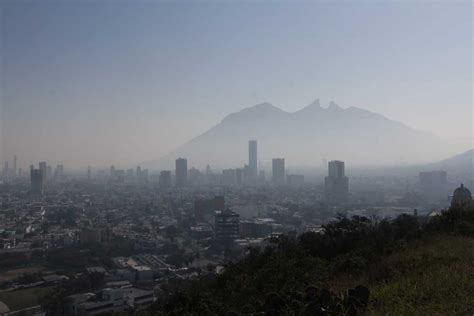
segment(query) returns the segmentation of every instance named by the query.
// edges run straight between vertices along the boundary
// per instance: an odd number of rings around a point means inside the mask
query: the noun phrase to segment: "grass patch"
[[[379,282],[370,286],[375,303],[372,309],[374,314],[395,315],[474,315],[474,239],[456,236],[442,235],[417,242],[409,248],[386,258],[382,263],[394,275],[386,282]]]
[[[45,270],[46,269],[42,266],[34,266],[30,267],[16,269],[13,269],[1,272],[0,275],[0,284],[4,282],[12,281],[21,276],[24,274],[31,274],[41,272]]]
[[[12,311],[20,310],[26,308],[35,306],[40,304],[39,299],[43,296],[47,294],[54,287],[38,287],[40,288],[35,288],[18,290],[14,291],[0,292],[0,301],[4,302]]]

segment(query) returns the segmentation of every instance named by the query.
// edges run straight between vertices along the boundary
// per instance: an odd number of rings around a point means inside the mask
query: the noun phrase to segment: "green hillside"
[[[214,278],[204,277],[197,281],[186,283],[177,291],[167,292],[169,296],[158,301],[150,311],[171,315],[363,315],[472,315],[474,304],[474,209],[470,207],[452,208],[433,218],[402,215],[391,221],[384,220],[380,221],[363,217],[343,218],[324,226],[324,234],[306,233],[295,238],[285,236],[272,241],[272,245],[264,250],[252,249],[244,259],[237,263],[228,264],[224,273]]]
[[[406,245],[403,250],[383,258],[380,262],[370,267],[369,271],[360,277],[342,281],[339,285],[344,284],[348,287],[366,283],[371,291],[371,302],[369,308],[370,314],[378,315],[474,315],[474,238],[441,234],[424,238]]]

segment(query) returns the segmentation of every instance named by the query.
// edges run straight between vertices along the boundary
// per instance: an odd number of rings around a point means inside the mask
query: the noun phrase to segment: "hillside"
[[[180,291],[173,290],[168,298],[157,302],[151,310],[171,315],[210,314],[251,315],[358,315],[367,313],[377,315],[471,315],[474,311],[474,265],[474,206],[463,208],[452,208],[433,218],[416,217],[404,214],[391,221],[386,220],[376,221],[363,217],[341,218],[337,221],[324,226],[325,234],[305,233],[294,239],[289,236],[273,240],[274,245],[261,250],[252,248],[245,258],[237,263],[228,264],[223,273],[215,278],[205,278],[183,285]]]
[[[474,173],[474,149],[472,149],[457,155],[451,157],[428,165],[427,168],[431,168],[433,170],[445,170],[452,174],[456,175],[471,174],[471,180]]]
[[[333,102],[326,108],[321,107],[318,100],[298,111],[291,113],[282,110],[268,103],[259,104],[228,115],[217,125],[186,143],[164,157],[146,164],[146,166],[172,168],[177,157],[188,157],[188,166],[205,167],[208,163],[218,168],[240,167],[247,162],[247,141],[255,138],[258,142],[259,162],[267,164],[275,157],[285,157],[289,166],[320,166],[324,159],[339,159],[347,161],[354,165],[374,165],[397,164],[401,161],[415,163],[444,158],[457,151],[444,140],[432,134],[415,130],[399,122],[391,120],[379,114],[355,107],[342,108]]]
[[[466,315],[474,313],[474,264],[474,238],[440,234],[407,244],[403,250],[384,258],[379,262],[370,267],[368,272],[361,275],[357,278],[351,277],[340,277],[334,281],[338,290],[355,286],[359,284],[367,284],[371,291],[373,305],[368,310],[375,315]]]

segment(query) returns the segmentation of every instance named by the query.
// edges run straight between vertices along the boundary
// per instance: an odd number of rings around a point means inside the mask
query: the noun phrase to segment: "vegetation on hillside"
[[[173,315],[199,314],[332,315],[355,315],[367,313],[380,314],[425,314],[472,314],[474,287],[472,262],[474,229],[474,212],[472,208],[452,208],[433,218],[402,215],[391,221],[370,219],[363,217],[346,218],[341,216],[337,221],[324,226],[324,234],[306,233],[295,239],[284,237],[272,240],[272,246],[260,250],[256,248],[250,249],[248,255],[240,262],[227,265],[224,273],[214,278],[205,278],[192,282],[183,290],[173,293],[166,299],[158,301],[151,310]],[[366,285],[371,293],[366,305],[360,293]]]

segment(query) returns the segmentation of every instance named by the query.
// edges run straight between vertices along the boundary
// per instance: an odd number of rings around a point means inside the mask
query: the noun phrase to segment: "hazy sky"
[[[2,0],[1,5],[1,87],[3,158],[11,160],[16,153],[23,166],[43,159],[76,167],[136,164],[162,155],[219,122],[227,114],[261,102],[267,101],[287,111],[295,111],[319,97],[324,105],[333,99],[343,107],[356,106],[378,112],[416,128],[433,132],[472,146],[472,71],[472,12],[472,1],[393,1],[288,2],[284,1],[76,1],[16,1]]]

